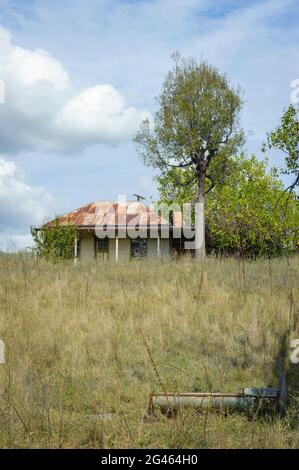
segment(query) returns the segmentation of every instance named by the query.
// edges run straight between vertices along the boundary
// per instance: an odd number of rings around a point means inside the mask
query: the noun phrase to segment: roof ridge
[[[137,216],[138,218],[138,225],[154,225],[156,224],[169,225],[169,222],[163,218],[159,212],[156,212],[155,208],[146,205],[140,201],[133,201],[128,200],[124,201],[97,201],[88,203],[74,210],[56,217],[63,222],[72,221],[75,225],[82,226],[91,226],[96,225],[97,216],[100,216],[102,212],[101,207],[102,203],[104,215],[107,219],[107,223],[109,224],[109,217],[113,215],[110,214],[109,203],[114,207],[115,215],[118,221],[120,217],[126,214],[126,223],[129,224],[131,219]],[[124,207],[121,207],[121,202],[125,202]],[[130,211],[130,204],[134,204],[134,205]],[[54,221],[49,221],[50,225]],[[135,205],[136,210],[132,209]]]
[[[59,218],[64,217],[68,215],[81,210],[85,208],[94,204],[95,204],[95,202],[92,202],[88,203],[73,210],[67,212],[60,216],[57,217]]]

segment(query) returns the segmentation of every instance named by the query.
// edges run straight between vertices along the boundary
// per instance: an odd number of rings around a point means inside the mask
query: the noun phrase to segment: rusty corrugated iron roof
[[[124,202],[96,202],[90,203],[82,207],[55,219],[57,221],[61,224],[67,224],[71,223],[81,228],[88,227],[93,227],[101,225],[110,227],[121,226],[162,226],[169,225],[168,222],[157,214],[150,208],[146,206],[139,201],[128,201]],[[52,226],[55,220],[49,222],[44,226]]]

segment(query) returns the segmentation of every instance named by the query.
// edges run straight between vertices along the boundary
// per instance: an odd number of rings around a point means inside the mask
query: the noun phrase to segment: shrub
[[[32,228],[31,231],[35,244],[35,251],[39,256],[54,260],[64,260],[71,259],[73,256],[74,245],[78,232],[76,226],[72,224],[60,224],[59,218],[56,218],[53,223],[44,225],[41,229],[36,229]]]

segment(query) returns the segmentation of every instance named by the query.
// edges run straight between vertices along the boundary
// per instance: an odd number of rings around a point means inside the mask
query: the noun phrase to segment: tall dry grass
[[[194,447],[198,448],[231,447],[299,447],[298,416],[299,365],[290,364],[288,344],[289,338],[299,338],[298,281],[299,268],[298,258],[241,262],[231,259],[208,259],[208,284],[203,283],[199,265],[190,260],[91,264],[51,264],[27,255],[2,255],[0,259],[0,338],[4,340],[6,348],[6,364],[0,365],[0,447],[122,447]],[[168,391],[238,391],[247,386],[277,386],[278,361],[281,357],[285,363],[290,403],[285,417],[257,417],[250,421],[244,416],[235,414],[227,417],[211,413],[204,416],[185,410],[174,420],[163,417],[151,422],[144,420],[150,392],[160,390],[162,385]]]

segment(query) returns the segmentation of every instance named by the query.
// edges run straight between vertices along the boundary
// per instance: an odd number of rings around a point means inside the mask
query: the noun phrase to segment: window
[[[147,239],[142,239],[138,238],[136,239],[132,239],[131,242],[131,257],[135,257],[133,258],[139,257],[143,257],[147,256]]]
[[[97,238],[96,241],[96,253],[99,255],[104,255],[108,254],[109,248],[109,242],[108,237],[104,237],[106,238]]]

